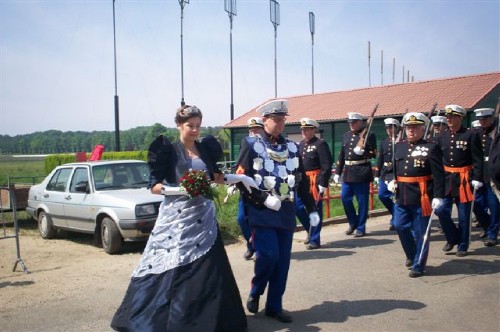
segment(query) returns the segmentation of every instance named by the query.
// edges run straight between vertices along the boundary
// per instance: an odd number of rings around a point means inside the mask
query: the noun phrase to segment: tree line
[[[91,132],[75,131],[71,131],[65,132],[57,130],[49,130],[42,132],[37,132],[30,134],[12,136],[6,135],[0,135],[0,154],[49,154],[83,152],[91,152],[96,144],[100,144],[104,145],[107,151],[115,151],[115,131],[95,131]],[[178,138],[178,132],[177,128],[168,128],[158,123],[151,126],[143,126],[134,128],[127,130],[120,131],[120,146],[122,151],[128,151],[147,150],[150,144],[157,136],[161,134],[174,141]],[[201,136],[208,135],[212,135],[216,137],[223,147],[227,147],[228,135],[221,127],[203,127],[201,131]]]

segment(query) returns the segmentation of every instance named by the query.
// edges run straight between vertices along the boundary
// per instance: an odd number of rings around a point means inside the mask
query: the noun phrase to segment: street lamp
[[[234,114],[233,93],[233,70],[232,47],[232,33],[233,21],[233,17],[236,16],[236,0],[225,0],[225,10],[228,14],[230,23],[230,86],[231,92],[230,115],[230,120],[234,120]]]
[[[311,65],[312,73],[312,94],[314,94],[314,44],[315,24],[315,16],[313,12],[309,12],[309,22],[311,37],[312,42],[311,46],[311,50],[312,58],[311,56],[312,62],[312,67]]]
[[[275,73],[275,98],[277,98],[277,45],[277,27],[279,26],[280,22],[279,7],[279,3],[275,0],[270,0],[270,20],[274,27],[274,45],[275,57],[274,61]]]
[[[115,0],[113,0],[113,29],[114,51],[114,72],[115,90],[114,101],[115,123],[115,150],[120,152],[120,141],[119,120],[119,98],[117,94],[117,77],[116,44],[116,40],[115,17]]]
[[[181,101],[181,106],[185,106],[184,95],[184,85],[183,64],[183,14],[184,8],[186,4],[189,4],[189,0],[178,0],[181,8],[181,32],[180,36],[181,40],[181,94],[182,92]]]

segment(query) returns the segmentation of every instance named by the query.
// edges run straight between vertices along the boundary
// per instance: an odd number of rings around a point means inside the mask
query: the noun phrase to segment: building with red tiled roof
[[[339,150],[343,133],[347,131],[348,127],[345,120],[348,112],[357,112],[369,116],[376,104],[379,104],[372,127],[379,143],[385,136],[383,119],[387,117],[395,117],[399,119],[406,111],[427,112],[437,103],[437,110],[443,109],[446,104],[459,104],[469,111],[466,121],[467,125],[473,120],[474,116],[472,111],[477,108],[488,107],[495,108],[500,94],[500,72],[482,74],[440,79],[341,91],[309,95],[286,97],[289,107],[285,134],[295,140],[300,140],[300,133],[299,120],[304,117],[311,117],[320,123],[321,136],[329,143],[335,160]],[[248,134],[246,126],[247,119],[256,115],[255,110],[258,106],[223,126],[231,131],[232,156],[237,156],[241,139]]]

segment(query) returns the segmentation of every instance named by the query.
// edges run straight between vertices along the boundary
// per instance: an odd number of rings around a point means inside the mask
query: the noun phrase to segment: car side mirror
[[[78,183],[77,183],[75,187],[76,192],[89,193],[88,182],[89,181],[82,181]]]

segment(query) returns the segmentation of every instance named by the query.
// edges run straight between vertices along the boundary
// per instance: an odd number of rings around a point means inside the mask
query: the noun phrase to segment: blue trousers
[[[303,202],[300,197],[296,197],[295,201],[296,207],[296,215],[307,233],[311,244],[315,244],[320,245],[321,243],[320,238],[320,234],[322,226],[323,216],[323,201],[321,200],[317,203],[317,207],[320,218],[320,223],[316,226],[311,228],[308,211],[307,212]]]
[[[423,248],[423,241],[430,218],[422,216],[422,210],[420,205],[408,205],[403,206],[396,204],[394,206],[394,216],[395,226],[407,259],[413,260],[412,270],[424,272],[428,255],[429,247],[429,240]],[[423,249],[422,257],[419,264],[418,260]]]
[[[488,239],[496,240],[498,235],[499,230],[500,216],[500,204],[489,183],[484,183],[483,187],[479,189],[476,193],[474,204],[474,212],[481,226],[486,231]]]
[[[391,216],[390,225],[394,226],[394,205],[393,196],[394,194],[388,190],[386,183],[381,179],[379,182],[378,187],[378,196],[380,200],[386,208],[391,214]]]
[[[293,231],[268,227],[254,227],[253,240],[253,244],[256,251],[256,256],[251,288],[250,296],[255,297],[263,294],[267,284],[268,286],[267,299],[265,308],[267,313],[277,313],[282,311],[282,297],[285,291],[290,262],[291,252],[293,237]]]
[[[250,241],[251,235],[251,228],[248,221],[247,214],[249,212],[245,212],[243,200],[240,198],[238,205],[237,221],[240,227],[243,236],[246,241],[247,249],[252,250],[253,250],[252,245]]]
[[[369,182],[357,183],[349,183],[343,182],[341,189],[341,199],[350,227],[357,230],[357,232],[365,234],[366,229],[366,222],[368,215],[369,193]],[[357,214],[353,202],[353,198],[355,195],[358,205],[358,212]]]
[[[449,244],[458,245],[457,251],[467,251],[469,246],[469,226],[470,220],[471,202],[461,204],[458,197],[454,198],[448,196],[444,198],[443,205],[438,209],[435,212],[439,219],[442,229]],[[458,212],[458,228],[451,217],[453,203],[456,204]]]

